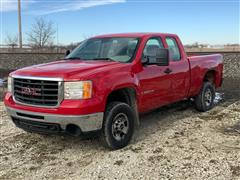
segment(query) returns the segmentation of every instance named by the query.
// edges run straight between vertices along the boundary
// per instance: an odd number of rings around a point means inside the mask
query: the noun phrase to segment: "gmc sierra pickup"
[[[215,89],[221,86],[223,73],[223,58],[220,54],[200,56],[187,56],[183,46],[178,36],[173,34],[153,33],[130,33],[128,34],[120,34],[104,35],[91,38],[85,41],[78,47],[69,54],[69,50],[64,59],[49,63],[37,65],[20,69],[10,74],[8,80],[8,91],[5,96],[4,102],[9,115],[17,127],[19,127],[29,132],[46,133],[59,133],[64,132],[73,135],[79,135],[94,131],[101,132],[101,138],[106,145],[112,149],[118,149],[127,145],[131,139],[135,128],[139,123],[139,114],[144,113],[165,105],[186,99],[194,98],[195,106],[198,111],[207,111],[213,107],[213,101],[215,97]]]

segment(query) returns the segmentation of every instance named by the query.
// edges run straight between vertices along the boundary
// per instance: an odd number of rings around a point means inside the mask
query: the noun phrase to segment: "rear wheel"
[[[119,149],[124,147],[129,144],[130,141],[132,137],[134,130],[134,121],[135,115],[134,111],[128,104],[120,102],[111,102],[107,107],[105,114],[103,128],[103,132],[102,139],[105,145],[111,149]]]
[[[213,107],[214,103],[215,93],[215,88],[213,84],[209,82],[204,82],[203,86],[202,87],[200,92],[195,99],[195,106],[198,111],[204,112],[209,110]]]

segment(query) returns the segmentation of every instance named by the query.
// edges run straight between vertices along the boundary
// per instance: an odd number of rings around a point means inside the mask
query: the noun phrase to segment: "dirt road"
[[[240,179],[240,93],[239,89],[240,83],[240,58],[238,54],[230,57],[225,57],[225,81],[222,90],[225,94],[225,100],[219,104],[212,110],[206,113],[200,113],[195,111],[190,102],[184,102],[178,103],[172,106],[162,108],[141,117],[141,125],[132,142],[128,147],[117,151],[110,151],[102,146],[98,138],[92,139],[76,138],[65,136],[47,136],[27,133],[15,127],[6,114],[2,103],[0,103],[0,179],[115,179],[197,179]]]

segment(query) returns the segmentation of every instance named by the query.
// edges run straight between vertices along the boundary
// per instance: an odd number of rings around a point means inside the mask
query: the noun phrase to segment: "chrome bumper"
[[[52,123],[60,125],[61,129],[64,131],[66,130],[66,126],[70,124],[72,124],[76,125],[80,128],[82,132],[87,132],[99,130],[102,128],[103,118],[103,112],[85,115],[59,115],[55,114],[39,113],[28,111],[19,110],[8,107],[6,107],[8,114],[12,117],[27,120],[44,123]]]

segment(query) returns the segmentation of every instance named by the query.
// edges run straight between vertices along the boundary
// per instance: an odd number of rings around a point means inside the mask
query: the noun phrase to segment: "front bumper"
[[[45,130],[49,128],[53,130],[60,131],[65,131],[68,125],[74,125],[78,126],[83,133],[87,132],[100,130],[102,128],[103,118],[103,112],[96,113],[92,114],[82,115],[63,115],[53,114],[41,113],[16,109],[6,106],[6,109],[8,113],[16,125],[23,128],[26,127],[30,129],[36,127],[45,129]]]

